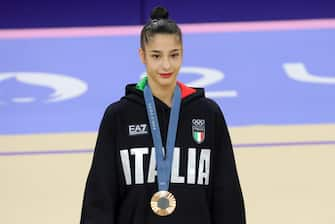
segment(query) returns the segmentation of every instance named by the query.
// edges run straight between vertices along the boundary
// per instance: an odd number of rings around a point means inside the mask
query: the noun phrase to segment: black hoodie
[[[91,167],[87,180],[84,197],[81,218],[81,224],[229,224],[245,224],[245,214],[243,198],[236,169],[233,151],[227,127],[222,113],[218,105],[213,101],[204,97],[204,89],[194,89],[178,83],[182,91],[182,98],[172,169],[169,191],[174,194],[177,201],[176,209],[171,215],[163,217],[154,214],[150,206],[151,197],[157,191],[155,154],[142,90],[133,84],[127,85],[126,90],[126,95],[117,102],[110,105],[106,110],[100,126]],[[166,141],[170,110],[168,106],[154,97],[162,138],[163,146]]]

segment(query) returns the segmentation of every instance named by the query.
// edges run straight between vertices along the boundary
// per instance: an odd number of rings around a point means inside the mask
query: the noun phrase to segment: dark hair
[[[157,7],[152,10],[151,15],[151,19],[146,23],[142,29],[141,34],[141,48],[144,49],[145,44],[149,42],[150,38],[151,38],[156,34],[175,34],[179,38],[181,43],[182,43],[182,34],[180,29],[176,23],[175,21],[168,19],[169,15],[168,10],[162,7]]]

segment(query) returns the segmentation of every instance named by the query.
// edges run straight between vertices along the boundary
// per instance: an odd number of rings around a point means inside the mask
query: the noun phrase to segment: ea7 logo
[[[148,134],[148,131],[147,124],[138,124],[136,125],[129,125],[128,127],[129,131],[129,135],[132,136],[137,135],[141,135]]]

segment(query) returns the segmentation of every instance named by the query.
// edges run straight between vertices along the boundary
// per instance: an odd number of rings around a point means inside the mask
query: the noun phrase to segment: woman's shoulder
[[[106,106],[105,110],[105,114],[110,114],[117,115],[128,114],[129,111],[134,111],[132,112],[138,111],[139,107],[144,107],[146,106],[142,103],[136,102],[125,97],[122,97],[120,100],[113,102]]]
[[[198,99],[198,105],[203,108],[206,108],[207,111],[217,112],[221,112],[221,109],[218,103],[214,100],[210,98],[204,97]]]
[[[121,113],[125,110],[130,106],[128,102],[122,100],[118,100],[118,101],[113,102],[106,106],[105,111],[106,114],[117,114]]]

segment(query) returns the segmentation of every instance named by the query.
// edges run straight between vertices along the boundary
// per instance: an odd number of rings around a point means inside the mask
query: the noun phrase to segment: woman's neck
[[[176,83],[173,84],[175,85],[161,86],[157,85],[157,83],[149,81],[151,80],[149,78],[148,81],[149,84],[153,95],[170,107],[172,106],[172,100],[175,87]]]

